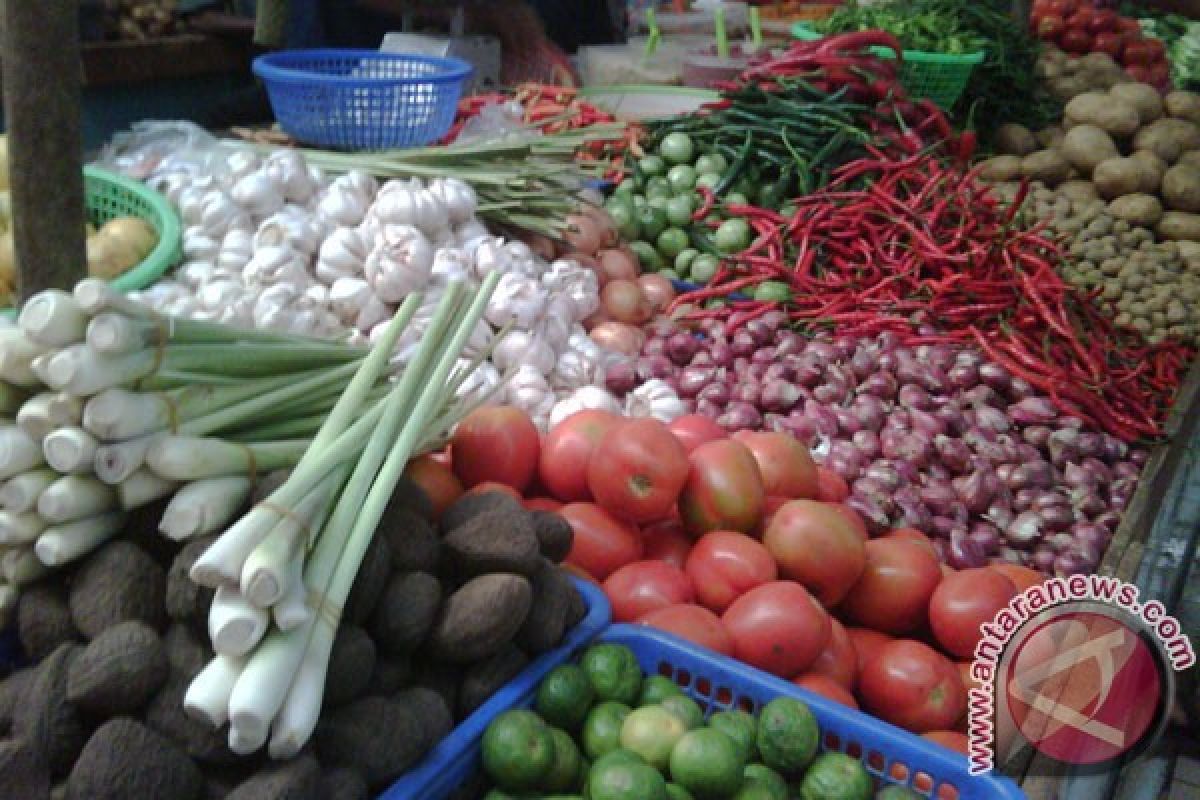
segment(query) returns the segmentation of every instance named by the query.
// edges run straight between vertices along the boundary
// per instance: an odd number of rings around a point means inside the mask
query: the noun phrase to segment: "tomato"
[[[637,623],[665,631],[686,640],[724,655],[732,656],[734,652],[734,641],[720,619],[711,611],[695,604],[681,604],[656,610],[638,618]]]
[[[888,532],[887,537],[892,538],[909,540],[920,544],[936,557],[937,553],[932,541],[925,533],[913,528],[903,528]]]
[[[1065,23],[1062,17],[1052,15],[1044,16],[1037,20],[1033,28],[1038,38],[1049,41],[1055,41],[1065,30]]]
[[[1011,579],[991,568],[985,567],[959,571],[944,578],[933,593],[929,607],[929,620],[934,635],[940,645],[953,656],[964,659],[972,658],[977,644],[982,635],[980,626],[993,620],[995,616],[1018,593]]]
[[[589,461],[597,445],[621,421],[615,414],[601,410],[583,410],[569,416],[552,429],[542,442],[538,467],[539,479],[548,492],[563,502],[577,502],[591,499],[587,478]]]
[[[1068,29],[1074,29],[1086,33],[1097,10],[1085,5],[1084,5],[1076,8],[1073,12],[1062,13],[1064,20]]]
[[[1141,27],[1136,19],[1127,17],[1119,17],[1117,23],[1117,30],[1126,36],[1125,41],[1140,40],[1142,34]]]
[[[724,612],[735,599],[747,591],[777,578],[777,564],[763,544],[747,535],[728,531],[715,531],[706,534],[696,541],[687,558],[685,571],[696,591],[697,602],[718,613]]]
[[[540,447],[538,431],[527,413],[512,406],[485,406],[472,412],[460,422],[451,439],[451,448],[454,472],[468,489],[486,481],[504,483],[523,493],[536,473]]]
[[[760,469],[766,494],[794,498],[813,498],[817,491],[817,479],[816,466],[807,447],[787,433],[740,431],[734,434],[734,438],[746,445],[751,451]]]
[[[686,531],[695,538],[715,530],[752,531],[761,515],[765,497],[761,474],[752,452],[743,444],[734,440],[726,439],[708,442],[697,447],[688,458],[691,468],[679,500],[679,510]]]
[[[887,721],[917,733],[953,728],[966,707],[965,690],[957,669],[951,661],[925,644],[914,640],[896,640],[885,645],[874,660],[866,665],[859,682],[859,696],[866,710]]]
[[[1057,15],[1063,17],[1069,16],[1079,8],[1080,3],[1076,0],[1051,0],[1043,5],[1045,13]]]
[[[830,619],[827,613],[804,587],[791,581],[776,581],[759,586],[747,592],[732,603],[722,616],[722,621],[733,639],[735,657],[753,666],[781,677],[790,678],[808,669],[828,643],[831,629]]]
[[[1137,41],[1130,41],[1125,44],[1122,63],[1127,67],[1134,65],[1148,66],[1156,60],[1157,47],[1151,43],[1156,40],[1144,39]]]
[[[1092,44],[1092,38],[1086,31],[1075,25],[1072,21],[1067,20],[1067,29],[1063,32],[1058,41],[1063,50],[1069,53],[1082,54],[1089,52]]]
[[[963,733],[957,731],[947,730],[941,730],[937,731],[932,731],[922,734],[922,738],[949,749],[965,755],[969,754],[969,748],[968,737]]]
[[[662,521],[642,529],[642,539],[644,547],[643,557],[648,560],[658,560],[666,562],[683,569],[692,546],[692,541],[683,530],[681,523],[676,519]]]
[[[902,539],[882,538],[865,542],[866,564],[861,576],[840,606],[847,619],[855,623],[893,634],[907,633],[922,627],[926,621],[929,600],[942,577],[938,559],[920,544]]]
[[[869,538],[868,530],[865,522],[860,514],[853,509],[841,502],[832,504],[832,509],[839,514],[844,517],[864,542]]]
[[[853,691],[856,685],[858,670],[858,657],[853,643],[846,629],[838,620],[831,618],[831,630],[829,642],[808,669],[808,674],[818,674],[828,677],[849,691]]]
[[[771,496],[767,496],[764,501],[763,510],[758,524],[753,531],[753,535],[760,538],[770,524],[770,523],[777,511],[792,500],[791,498]]]
[[[1124,47],[1124,41],[1121,33],[1104,32],[1096,34],[1092,46],[1092,51],[1106,53],[1111,56],[1114,60],[1119,60],[1121,54]]]
[[[1168,63],[1164,60],[1158,60],[1149,66],[1147,76],[1147,80],[1149,84],[1157,88],[1162,88],[1166,86],[1170,79],[1170,68]]]
[[[967,661],[957,662],[955,665],[959,672],[961,682],[963,682],[964,688],[968,693],[973,689],[983,689],[983,684],[976,680],[972,673],[973,662]]]
[[[422,455],[410,461],[404,471],[404,475],[418,485],[431,500],[435,521],[456,500],[461,496],[464,490],[462,484],[448,465],[437,460],[432,455]]]
[[[652,611],[672,605],[693,602],[692,584],[682,570],[665,562],[644,560],[627,564],[614,571],[603,583],[603,588],[612,607],[613,622],[631,622]]]
[[[817,470],[817,491],[815,499],[823,502],[836,503],[841,503],[849,497],[850,491],[847,483],[839,474],[818,465]]]
[[[868,628],[846,627],[846,633],[854,648],[856,655],[856,675],[860,676],[867,663],[875,659],[883,646],[894,640],[891,636]]]
[[[466,495],[475,495],[484,494],[492,492],[498,492],[506,494],[519,502],[524,503],[523,495],[514,488],[508,484],[491,481],[485,481],[474,486],[463,494]]]
[[[812,592],[823,605],[830,607],[837,605],[862,575],[866,560],[864,539],[835,505],[808,500],[795,500],[782,507],[774,516],[763,537],[763,543],[777,562],[782,576],[799,582]]]
[[[1089,33],[1098,34],[1117,30],[1119,17],[1116,12],[1106,9],[1101,9],[1094,12],[1088,22],[1087,29]]]
[[[578,566],[599,581],[603,581],[617,569],[642,557],[642,539],[634,527],[615,518],[598,505],[587,503],[576,503],[563,506],[558,512],[571,525],[574,535],[571,549],[565,562]]]
[[[653,418],[627,420],[614,429],[595,449],[588,464],[587,473],[588,486],[597,503],[620,518],[639,523],[657,521],[669,515],[688,477],[689,469],[687,453],[665,424]]]
[[[1134,80],[1143,83],[1150,83],[1150,71],[1149,67],[1138,64],[1128,64],[1123,70]]]
[[[852,693],[843,686],[826,675],[809,672],[796,677],[792,682],[797,686],[851,708],[858,709],[858,704]]]
[[[1005,563],[996,563],[989,565],[991,569],[1000,573],[1009,579],[1014,585],[1018,593],[1022,593],[1029,589],[1042,583],[1046,580],[1046,576],[1036,570],[1020,565]]]
[[[709,441],[727,438],[727,432],[708,417],[697,414],[689,414],[677,418],[667,425],[689,455],[699,445]]]

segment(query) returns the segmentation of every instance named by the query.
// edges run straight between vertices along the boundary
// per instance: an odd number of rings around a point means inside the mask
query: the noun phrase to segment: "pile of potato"
[[[180,23],[175,0],[105,0],[105,33],[110,38],[128,41],[141,41],[158,38],[180,32]]]
[[[1108,89],[1120,83],[1131,81],[1130,77],[1115,60],[1105,53],[1095,52],[1082,56],[1072,56],[1052,45],[1045,45],[1035,68],[1050,95],[1059,101],[1065,103],[1085,92]]]

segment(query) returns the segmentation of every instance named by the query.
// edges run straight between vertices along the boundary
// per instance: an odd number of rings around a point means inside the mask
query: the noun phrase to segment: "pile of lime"
[[[819,733],[816,720],[803,701],[780,696],[763,707],[757,716],[738,710],[719,711],[706,718],[700,706],[667,677],[644,675],[634,654],[623,645],[604,643],[588,648],[579,663],[557,667],[540,683],[532,710],[512,710],[499,715],[486,729],[482,744],[483,767],[494,787],[484,800],[868,800],[904,800],[920,796],[895,785],[876,793],[871,777],[858,760],[837,752],[818,753]]]

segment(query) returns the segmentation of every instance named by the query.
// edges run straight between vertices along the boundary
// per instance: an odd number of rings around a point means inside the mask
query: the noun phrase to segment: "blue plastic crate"
[[[609,604],[602,590],[593,583],[573,578],[587,606],[587,614],[566,637],[560,646],[541,655],[527,666],[519,675],[495,694],[461,723],[416,766],[380,796],[380,800],[443,800],[455,789],[467,782],[479,769],[480,743],[487,725],[499,714],[516,706],[530,703],[541,680],[556,667],[571,660],[608,627],[611,616]]]
[[[282,51],[255,58],[252,71],[263,80],[276,118],[285,132],[308,145],[345,150],[377,150],[427,145],[443,137],[452,126],[463,87],[473,68],[460,59],[377,52],[369,50],[319,49]]]

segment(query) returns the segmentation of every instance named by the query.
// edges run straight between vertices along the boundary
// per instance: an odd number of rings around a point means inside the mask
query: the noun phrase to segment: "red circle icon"
[[[1003,688],[1015,726],[1024,738],[1045,755],[1072,765],[1095,765],[1118,758],[1139,745],[1159,718],[1164,690],[1156,652],[1133,628],[1107,614],[1072,610],[1039,624],[1019,645],[1008,663]]]

